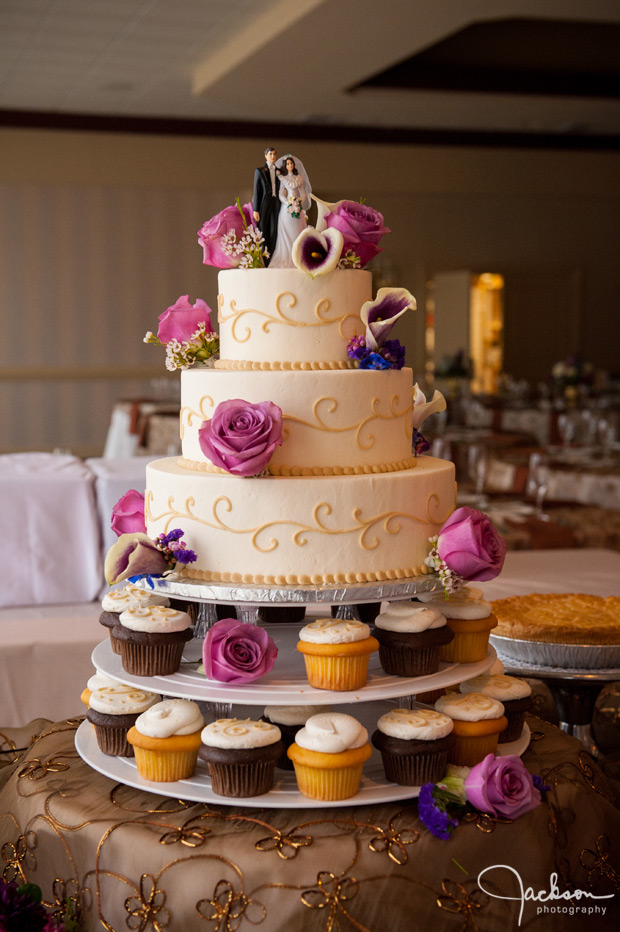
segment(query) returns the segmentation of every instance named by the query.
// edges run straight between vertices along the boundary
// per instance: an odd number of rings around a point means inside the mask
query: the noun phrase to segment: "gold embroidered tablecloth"
[[[178,932],[232,932],[256,926],[268,932],[408,932],[425,930],[506,932],[519,927],[519,909],[524,905],[520,928],[545,932],[613,929],[620,920],[620,816],[604,778],[578,742],[537,718],[529,719],[534,739],[523,759],[531,772],[541,774],[552,788],[541,806],[512,823],[482,819],[460,825],[449,842],[435,839],[418,820],[416,801],[343,808],[279,810],[188,803],[120,785],[90,769],[73,749],[77,722],[50,723],[40,720],[20,730],[0,730],[0,866],[5,880],[31,881],[41,887],[45,904],[52,908],[70,897],[80,908],[82,930]],[[520,903],[518,877],[538,898]],[[542,900],[553,889],[552,874],[557,874],[554,899]],[[482,881],[486,894],[476,885],[480,872],[488,868]]]

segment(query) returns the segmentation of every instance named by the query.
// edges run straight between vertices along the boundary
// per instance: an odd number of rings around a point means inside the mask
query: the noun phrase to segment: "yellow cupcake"
[[[330,801],[349,798],[356,795],[359,790],[364,762],[370,758],[372,750],[366,729],[353,717],[343,713],[327,712],[310,717],[303,728],[297,733],[295,742],[289,747],[287,754],[293,763],[299,791],[305,796],[322,801]]]
[[[140,775],[147,780],[155,782],[173,782],[191,777],[195,770],[201,742],[201,732],[204,725],[204,720],[196,703],[181,699],[170,699],[156,704],[140,716],[127,734],[127,741],[133,746],[137,768]]]
[[[300,632],[297,648],[304,656],[307,678],[311,687],[339,691],[349,691],[362,688],[367,682],[369,655],[379,649],[379,642],[371,636],[369,626],[357,620],[322,619],[305,626]]]
[[[487,655],[490,631],[497,625],[497,620],[491,611],[491,605],[484,598],[482,590],[473,586],[464,586],[446,598],[443,592],[421,593],[416,597],[423,603],[437,607],[446,618],[448,627],[454,632],[454,639],[441,648],[440,657],[442,661],[462,663],[473,663],[484,659]]]
[[[478,693],[461,694],[454,692],[448,692],[436,701],[435,708],[453,719],[454,726],[453,731],[456,741],[449,757],[449,762],[462,766],[473,766],[483,759],[487,754],[496,752],[500,733],[507,727],[507,721],[502,703],[491,697]]]

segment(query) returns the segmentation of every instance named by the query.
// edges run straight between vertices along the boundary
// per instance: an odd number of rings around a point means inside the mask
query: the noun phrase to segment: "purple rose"
[[[198,241],[203,249],[203,264],[213,266],[220,269],[236,268],[240,264],[241,256],[227,254],[222,247],[222,238],[233,231],[236,235],[237,242],[244,236],[245,229],[242,216],[237,206],[233,205],[225,208],[212,218],[204,223],[198,233]],[[255,227],[252,204],[248,203],[243,206],[243,215],[246,221],[247,227]]]
[[[204,421],[198,433],[200,446],[203,452],[214,464],[237,476],[246,477],[257,475],[266,467],[276,446],[282,444],[282,411],[277,405],[269,401],[254,404],[240,399],[234,399],[220,403],[215,410],[211,420]]]
[[[534,786],[533,778],[525,767],[520,757],[512,755],[497,758],[492,754],[488,754],[481,762],[475,765],[465,779],[465,792],[470,803],[479,810],[495,816],[502,816],[514,819],[538,806],[541,801],[540,791]]]
[[[140,532],[145,534],[146,528],[144,514],[144,495],[133,489],[127,492],[114,506],[112,512],[111,527],[117,536],[127,533]]]
[[[208,630],[203,647],[203,662],[207,678],[223,682],[245,684],[263,676],[271,671],[278,653],[275,643],[263,628],[228,617],[217,622]]]
[[[210,333],[214,331],[210,321],[211,308],[201,299],[197,299],[193,307],[189,301],[189,294],[179,297],[174,305],[167,308],[159,317],[158,337],[162,344],[166,344],[173,340],[180,342],[189,341],[191,337],[196,331],[201,323],[205,323],[205,332]]]
[[[392,231],[384,225],[384,219],[382,214],[370,207],[353,201],[344,200],[338,203],[333,211],[325,215],[325,221],[327,228],[337,229],[342,233],[344,242],[342,251],[343,257],[349,250],[359,257],[362,266],[367,265],[381,250],[378,244],[383,235]]]
[[[452,571],[468,581],[486,581],[494,578],[501,572],[506,552],[506,544],[488,517],[480,511],[465,507],[461,507],[454,512],[444,524],[438,536],[438,551],[440,557]]]
[[[143,533],[123,533],[109,549],[105,558],[104,571],[106,580],[110,586],[118,582],[136,575],[161,575],[169,568],[168,563],[164,555],[147,535]]]

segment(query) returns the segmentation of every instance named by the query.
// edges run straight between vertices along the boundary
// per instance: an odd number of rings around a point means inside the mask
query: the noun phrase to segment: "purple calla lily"
[[[321,233],[309,226],[296,239],[292,248],[292,258],[296,267],[313,277],[333,271],[340,261],[343,245],[343,237],[339,230],[329,229]]]
[[[384,342],[395,323],[408,309],[416,310],[416,300],[410,292],[402,288],[380,288],[374,301],[366,302],[362,307],[360,313],[361,320],[366,326],[366,345],[372,350],[377,350]]]
[[[164,555],[147,535],[143,533],[125,533],[111,546],[106,555],[104,569],[106,581],[110,585],[133,576],[146,574],[157,575],[164,573],[169,567]]]

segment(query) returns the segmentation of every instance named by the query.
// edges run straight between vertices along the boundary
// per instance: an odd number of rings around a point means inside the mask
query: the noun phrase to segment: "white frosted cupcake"
[[[115,653],[120,654],[120,646],[114,634],[114,628],[119,622],[119,616],[123,611],[155,605],[169,606],[169,599],[165,596],[143,590],[128,582],[123,588],[109,590],[103,598],[101,603],[102,611],[98,622],[108,629],[112,648]]]
[[[379,643],[379,656],[382,668],[386,674],[407,677],[420,676],[435,673],[439,666],[441,647],[449,643],[454,636],[440,610],[433,605],[427,605],[408,601],[390,603],[385,611],[381,612],[375,619],[375,635]]]
[[[122,666],[128,673],[139,676],[168,675],[178,671],[185,643],[192,638],[191,619],[188,613],[165,606],[156,605],[124,611],[119,618],[119,624],[114,628],[114,633],[120,644]]]
[[[490,631],[498,624],[497,619],[492,612],[491,605],[484,598],[482,590],[476,587],[464,586],[446,598],[444,593],[421,593],[416,597],[425,604],[434,606],[440,610],[446,618],[448,625],[454,633],[454,640],[441,648],[441,659],[450,662],[471,663],[483,660],[487,655]]]
[[[358,792],[361,780],[363,763],[370,758],[372,752],[366,728],[352,716],[336,712],[323,712],[310,717],[303,728],[297,732],[294,743],[290,746],[287,753],[293,763],[299,790],[305,796],[324,801],[350,798]]]
[[[525,680],[502,674],[483,674],[461,683],[459,687],[460,692],[465,694],[475,692],[491,697],[500,701],[504,707],[504,712],[509,725],[499,734],[499,743],[507,743],[518,739],[522,735],[525,713],[531,709],[531,687]]]
[[[489,696],[474,692],[465,694],[458,692],[448,692],[436,701],[435,709],[450,717],[454,724],[455,745],[450,753],[449,762],[459,765],[473,766],[490,753],[496,753],[499,734],[506,728],[507,720],[504,714],[504,708],[501,702]]]
[[[283,750],[280,730],[276,725],[263,721],[243,720],[233,718],[218,720],[207,725],[201,732],[202,747],[200,757],[208,762],[213,793],[228,797],[250,797],[265,794],[271,790],[274,780],[275,765]]]
[[[93,674],[88,680],[86,686],[82,692],[80,698],[83,703],[88,707],[91,693],[96,690],[105,687],[117,687],[121,684],[117,681],[97,671],[97,673]]]
[[[310,685],[315,688],[342,691],[361,689],[367,682],[369,655],[380,647],[378,641],[370,635],[370,627],[366,624],[358,620],[320,619],[305,626],[299,633],[297,648],[304,656],[307,677]]]
[[[293,770],[293,765],[287,754],[287,750],[294,741],[296,733],[306,722],[308,718],[321,712],[331,711],[331,706],[305,705],[289,705],[285,706],[266,706],[261,719],[277,726],[280,730],[283,743],[283,752],[276,762],[276,767],[288,770]]]
[[[386,713],[379,718],[376,731],[372,734],[372,743],[381,752],[386,778],[392,782],[408,786],[419,786],[428,782],[435,783],[443,777],[446,771],[449,753],[455,744],[452,719],[446,715],[431,709],[414,708],[413,710],[395,709]]]
[[[127,739],[134,749],[138,772],[145,779],[156,782],[172,782],[190,777],[195,771],[204,720],[197,703],[183,699],[168,699],[153,705],[136,719],[135,725],[128,732]]]
[[[89,700],[89,708],[86,717],[93,725],[100,750],[106,755],[133,757],[133,748],[127,741],[127,733],[140,714],[162,699],[159,695],[134,687],[121,684],[117,682],[110,686],[102,686],[92,691]]]

